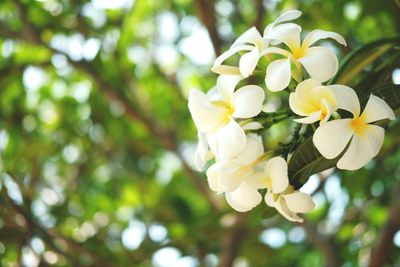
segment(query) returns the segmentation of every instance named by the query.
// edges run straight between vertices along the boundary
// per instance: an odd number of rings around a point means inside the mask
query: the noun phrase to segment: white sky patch
[[[167,67],[171,66],[177,63],[179,56],[176,50],[173,45],[160,45],[162,46],[157,46],[155,52],[155,58],[158,64],[162,66]]]
[[[156,180],[161,184],[166,184],[171,180],[173,173],[181,168],[181,163],[178,157],[172,153],[168,152],[164,154],[160,160],[160,167],[156,173]]]
[[[38,255],[35,254],[30,247],[24,246],[21,250],[22,259],[21,259],[23,267],[24,266],[34,267],[38,266],[40,261]]]
[[[181,255],[180,251],[175,248],[171,247],[167,247],[161,249],[154,253],[153,257],[152,258],[153,265],[156,267],[167,267],[174,266],[177,262]]]
[[[146,232],[146,228],[145,224],[138,220],[134,220],[130,221],[129,225],[122,233],[122,240],[123,246],[127,248],[127,249],[134,250],[138,248],[143,241],[145,237]]]
[[[181,258],[172,266],[175,267],[195,267],[199,265],[197,259],[193,257],[189,256],[186,256]]]
[[[392,79],[394,84],[400,84],[400,68],[396,68],[393,72],[392,75]]]
[[[350,2],[346,4],[345,3],[344,10],[344,14],[347,19],[352,20],[356,20],[361,13],[361,8],[359,4],[355,2]]]
[[[132,0],[92,0],[92,4],[97,8],[108,9],[112,9],[129,8],[133,5],[134,1]]]
[[[55,106],[52,102],[48,101],[46,101],[41,104],[39,108],[39,116],[42,121],[48,124],[53,124],[57,122],[58,118],[58,114]]]
[[[284,231],[278,228],[273,228],[265,230],[260,234],[259,239],[262,243],[267,245],[271,247],[272,248],[279,248],[283,246],[286,242],[286,235]]]
[[[157,18],[157,29],[160,41],[164,43],[172,43],[177,39],[179,35],[178,20],[176,16],[173,13],[169,12],[162,12]]]
[[[18,186],[15,182],[8,174],[4,174],[2,178],[3,178],[3,183],[6,188],[7,188],[8,192],[8,194],[13,201],[17,204],[21,205],[23,202],[23,198]]]
[[[182,39],[179,44],[179,48],[181,52],[191,60],[194,64],[203,65],[210,65],[215,58],[213,47],[209,36],[207,30],[203,27],[196,27],[188,37]]]
[[[400,247],[400,231],[397,231],[395,235],[394,236],[393,241],[395,246]]]
[[[102,26],[106,23],[107,19],[106,15],[103,9],[99,8],[95,6],[91,3],[87,3],[83,5],[82,12],[83,16],[90,18],[92,20],[94,27],[98,28]]]
[[[80,155],[80,151],[78,147],[75,145],[72,144],[67,146],[63,149],[62,155],[63,153],[63,158],[69,163],[73,163],[77,161],[78,160]]]
[[[2,46],[1,53],[3,57],[7,57],[11,56],[15,49],[15,47],[14,42],[10,40],[7,40],[3,42]]]
[[[0,133],[0,150],[2,150],[2,151],[7,147],[9,140],[9,135],[7,131],[3,130],[1,130]],[[2,168],[2,165],[1,166]]]
[[[45,84],[47,80],[47,76],[45,72],[41,69],[37,67],[29,66],[31,67],[26,68],[23,74],[23,83],[25,87],[28,91],[36,91]]]
[[[153,224],[149,227],[148,233],[151,239],[155,242],[161,242],[165,240],[167,236],[168,233],[166,228],[162,225],[157,223]]]
[[[101,41],[95,38],[89,38],[85,43],[83,47],[83,56],[85,60],[89,61],[95,58],[99,51],[101,46]]]
[[[50,46],[67,54],[72,60],[77,61],[84,59],[89,61],[93,59],[97,54],[100,50],[101,44],[100,40],[95,38],[90,38],[85,40],[84,36],[80,34],[76,34],[69,36],[64,35],[60,34],[56,34],[52,39],[50,43]],[[61,62],[57,62],[58,59],[54,59],[53,62],[57,68],[57,65],[65,68],[65,63]]]
[[[305,184],[301,187],[300,191],[305,193],[310,194],[314,192],[317,188],[320,183],[318,175],[312,175]]]
[[[231,15],[234,10],[234,6],[233,5],[230,1],[224,0],[217,2],[215,8],[216,6],[216,9],[217,13],[221,15],[226,17],[230,15]]]
[[[44,243],[41,239],[37,237],[33,237],[31,240],[30,244],[34,252],[39,254],[44,252],[45,251],[45,247]]]
[[[295,243],[299,243],[303,242],[306,236],[305,232],[304,232],[303,228],[299,227],[295,226],[297,227],[293,227],[288,233],[288,238],[290,242]]]
[[[84,80],[84,81],[74,84],[71,91],[71,96],[81,103],[86,102],[89,97],[92,85],[90,81],[88,80]]]
[[[325,230],[329,233],[333,232],[338,225],[340,224],[343,219],[344,212],[349,200],[348,194],[343,190],[341,186],[339,177],[337,175],[333,175],[328,178],[324,187],[325,194],[326,194],[328,199],[331,203],[327,217],[328,217]]]

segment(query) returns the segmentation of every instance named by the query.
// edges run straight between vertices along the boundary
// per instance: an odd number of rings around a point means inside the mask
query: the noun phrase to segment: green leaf
[[[359,48],[354,50],[343,60],[341,65],[336,75],[330,82],[330,84],[336,83],[350,85],[354,84],[354,81],[357,75],[358,75],[370,64],[376,62],[380,58],[386,55],[391,55],[394,48],[398,48],[400,45],[400,37],[390,38],[381,39],[367,44]]]
[[[305,140],[296,150],[292,156],[289,162],[288,167],[288,171],[290,179],[290,183],[296,187],[296,188],[300,188],[307,180],[311,175],[315,174],[335,166],[338,159],[326,160],[317,150],[314,145],[311,137]]]

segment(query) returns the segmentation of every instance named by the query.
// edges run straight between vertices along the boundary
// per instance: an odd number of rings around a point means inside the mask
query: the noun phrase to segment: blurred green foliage
[[[304,12],[298,22],[307,31],[317,28],[336,31],[347,39],[349,46],[336,51],[341,59],[357,47],[376,39],[398,36],[400,28],[400,1],[339,0],[335,1],[311,0],[253,0],[162,0],[1,0],[0,6],[0,148],[2,160],[0,206],[0,266],[231,266],[232,262],[239,266],[366,266],[375,255],[372,251],[384,241],[384,262],[389,266],[400,266],[399,199],[400,161],[399,140],[400,128],[397,120],[389,125],[384,146],[379,156],[364,169],[354,172],[336,172],[312,176],[306,186],[313,194],[317,207],[301,226],[288,222],[263,205],[246,214],[239,214],[228,207],[221,196],[215,196],[207,187],[205,176],[192,170],[190,161],[194,146],[196,131],[186,107],[187,92],[194,87],[208,89],[215,83],[216,76],[208,70],[216,54],[227,48],[238,35],[255,24],[260,30],[283,10],[295,8]],[[291,133],[284,122],[273,127],[266,137],[266,145],[272,148]],[[389,84],[400,79],[400,64],[398,60],[390,65],[380,82]],[[279,105],[280,97],[270,93],[269,99]],[[399,222],[389,229],[389,241],[384,238],[391,221]]]

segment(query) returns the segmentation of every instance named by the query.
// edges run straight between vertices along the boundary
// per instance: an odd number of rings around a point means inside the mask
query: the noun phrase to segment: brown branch
[[[391,205],[389,211],[389,216],[385,225],[382,231],[378,241],[375,247],[372,251],[370,257],[369,267],[379,267],[384,266],[387,261],[392,250],[394,245],[393,242],[393,238],[395,234],[400,228],[400,186],[398,186],[394,193]]]
[[[312,244],[324,255],[325,259],[325,267],[338,267],[342,266],[342,262],[338,247],[334,241],[333,237],[321,235],[316,228],[316,227],[306,220],[302,223],[297,224],[304,229]]]
[[[29,21],[28,12],[26,8],[23,3],[19,0],[15,0],[14,3],[20,15],[20,18],[23,26],[22,33],[25,37],[25,39],[29,42],[38,44],[41,43],[40,36],[41,35],[37,32],[36,28],[33,27],[31,22]]]
[[[263,25],[262,25],[265,15],[265,10],[263,4],[263,0],[255,0],[255,6],[257,14],[255,19],[253,23],[253,24],[259,31]]]
[[[214,6],[214,1],[212,0],[196,0],[195,2],[197,10],[198,15],[203,23],[207,29],[211,39],[214,49],[214,50],[217,55],[221,54],[221,48],[222,42],[219,36],[217,29],[217,23]]]
[[[246,224],[247,220],[247,213],[240,213],[237,217],[235,223],[231,229],[227,233],[223,242],[223,249],[220,256],[220,260],[219,267],[231,267],[237,255],[240,250],[241,245],[247,232]]]

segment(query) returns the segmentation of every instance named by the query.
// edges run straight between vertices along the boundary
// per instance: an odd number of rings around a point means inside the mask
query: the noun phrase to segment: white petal
[[[312,199],[311,196],[305,193],[297,191],[293,193],[281,196],[285,199],[285,201],[287,206],[289,210],[295,213],[306,213],[312,210],[315,206],[315,204]]]
[[[284,89],[289,85],[291,77],[291,69],[290,60],[288,59],[281,59],[273,61],[269,64],[267,68],[265,81],[268,88],[270,90],[274,92],[283,90]]]
[[[250,210],[257,206],[262,200],[262,198],[259,192],[254,188],[250,186],[245,183],[242,183],[239,188],[235,191],[233,192],[225,193],[225,196],[228,203],[232,208],[240,212],[245,212]]]
[[[241,35],[238,38],[232,45],[232,49],[234,47],[236,47],[241,44],[243,44],[250,43],[255,45],[262,40],[262,36],[261,35],[255,27],[252,27]]]
[[[273,207],[275,207],[276,206],[276,202],[274,200],[274,195],[269,191],[268,190],[265,196],[265,202],[268,206]]]
[[[367,137],[361,137],[357,135],[354,135],[351,141],[350,145],[345,153],[337,163],[337,167],[340,169],[352,170],[356,170],[361,168],[365,166],[372,158],[372,150]]]
[[[368,139],[371,150],[371,156],[374,157],[378,154],[383,144],[385,130],[381,127],[374,125],[368,125],[366,129],[365,130],[365,134]]]
[[[220,95],[221,95],[222,99],[225,103],[230,103],[232,100],[233,95],[236,85],[244,78],[240,75],[220,75],[217,80],[217,90]]]
[[[274,22],[268,25],[265,29],[263,34],[264,36],[268,36],[268,32],[276,25],[280,23],[289,21],[294,20],[301,16],[301,11],[295,10],[291,10],[281,14]]]
[[[224,75],[240,75],[240,71],[238,67],[234,66],[224,65],[216,65],[212,67],[211,70],[212,71],[217,74]]]
[[[305,55],[301,58],[297,59],[305,68],[311,77],[316,79],[322,82],[326,81],[333,77],[336,73],[338,68],[338,60],[335,54],[327,48],[323,47],[315,46],[316,47],[311,47],[307,49]]]
[[[358,97],[354,89],[344,85],[331,85],[327,86],[334,94],[337,101],[337,108],[346,110],[350,112],[357,117],[359,116],[360,112],[360,105]]]
[[[267,205],[272,204],[274,205],[271,207],[275,207],[278,212],[282,215],[288,220],[296,222],[301,222],[304,220],[301,218],[295,213],[289,210],[287,206],[284,198],[280,197],[279,197],[277,201],[271,203],[271,201],[273,201],[271,196],[267,194],[265,198],[265,203],[266,201]]]
[[[287,188],[289,184],[288,173],[288,169],[286,161],[281,157],[276,157],[272,158],[266,163],[265,168],[265,172],[271,180],[272,189],[272,193],[277,194],[283,192]]]
[[[265,94],[262,88],[258,86],[254,85],[249,85],[242,87],[233,94],[233,99],[234,113],[231,115],[236,118],[252,118],[260,113],[264,102]]]
[[[373,95],[371,95],[366,105],[362,115],[361,116],[365,118],[367,123],[373,122],[385,119],[395,120],[395,115],[393,111],[389,105],[382,99]]]
[[[321,111],[317,111],[304,118],[296,119],[294,119],[295,122],[305,124],[311,124],[320,120],[321,116]]]
[[[290,108],[297,114],[303,116],[307,116],[311,114],[309,113],[315,112],[315,107],[313,95],[313,90],[319,86],[321,86],[320,82],[314,79],[308,79],[299,83],[296,87],[295,92],[290,94],[289,101]]]
[[[212,154],[209,150],[208,142],[207,141],[207,137],[206,133],[199,132],[198,135],[198,142],[195,153],[195,166],[198,171],[202,171],[206,163],[210,158],[211,160],[211,154]]]
[[[323,118],[321,118],[320,123],[321,125],[327,122],[331,116],[332,114],[336,109],[334,109],[330,103],[324,98],[323,99],[322,97],[320,107],[321,105],[321,111],[325,111],[325,114]],[[322,114],[324,114],[323,112]]]
[[[227,59],[240,51],[250,51],[255,47],[251,45],[240,45],[231,48],[219,56],[218,56],[214,62],[213,67],[219,66],[220,65]]]
[[[337,120],[330,121],[318,127],[313,136],[313,142],[315,146],[318,150],[324,157],[328,159],[332,159],[336,157],[344,150],[350,139],[353,134],[353,131],[351,127],[351,119],[341,119]]]
[[[234,163],[230,161],[220,161],[211,166],[207,171],[207,176],[210,188],[215,191],[220,192],[231,192],[236,190],[240,185],[242,181],[247,174],[246,170],[242,170],[240,165]]]
[[[207,97],[204,93],[197,89],[192,89],[189,95],[188,106],[194,122],[199,131],[204,132],[210,131],[221,124],[226,116],[227,110],[212,105]]]
[[[335,40],[339,43],[345,46],[347,45],[347,44],[344,38],[339,34],[334,32],[321,30],[317,29],[309,33],[305,38],[302,45],[304,47],[308,47],[315,43],[316,42],[322,39],[330,38]]]
[[[261,136],[254,134],[249,134],[247,137],[246,141],[246,145],[244,149],[240,152],[238,156],[233,159],[233,161],[239,164],[244,166],[249,165],[257,160],[264,152],[263,144]]]
[[[246,136],[243,130],[234,120],[230,120],[228,124],[219,129],[217,133],[217,152],[219,160],[229,160],[236,156],[245,148],[246,142]]]
[[[216,163],[211,166],[210,166],[206,172],[206,174],[208,182],[210,189],[218,193],[223,192],[223,189],[220,182],[220,173],[221,165],[220,163]]]
[[[268,31],[266,38],[283,42],[292,50],[296,48],[300,48],[300,36],[301,28],[299,25],[292,23],[284,23],[273,28]]]
[[[263,128],[262,124],[258,122],[249,122],[242,126],[242,129],[246,131],[247,130],[258,130]]]
[[[290,57],[291,53],[283,49],[276,47],[268,47],[261,52],[260,56],[263,56],[269,54],[278,54],[288,58]]]
[[[210,132],[208,133],[207,134],[207,140],[209,147],[211,151],[214,156],[217,156],[218,146],[217,148],[217,144],[218,138],[217,140],[218,135],[216,134],[219,132]],[[219,160],[217,157],[217,161]]]
[[[239,64],[239,68],[242,76],[246,78],[250,76],[253,72],[257,65],[260,55],[259,50],[256,48],[253,49],[253,50],[249,52],[244,54],[240,57]]]
[[[260,171],[252,174],[245,177],[245,182],[249,185],[255,188],[259,189],[263,189],[267,188],[267,181],[268,177],[267,177],[265,172],[264,171]]]
[[[289,21],[294,20],[301,16],[302,12],[298,10],[290,10],[281,14],[274,22],[276,24]]]

